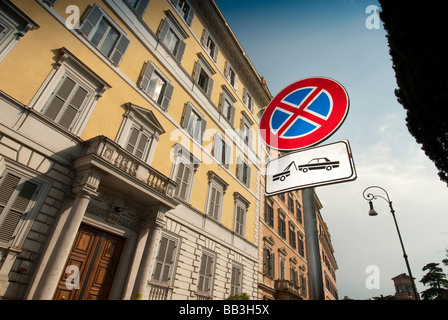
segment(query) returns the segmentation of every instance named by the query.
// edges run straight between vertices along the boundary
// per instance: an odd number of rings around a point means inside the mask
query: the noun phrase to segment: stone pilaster
[[[141,215],[141,230],[142,234],[146,235],[146,242],[141,242],[144,243],[144,249],[137,248],[137,252],[142,252],[142,257],[141,257],[137,275],[133,290],[132,299],[137,300],[142,300],[145,295],[148,285],[147,285],[151,275],[151,266],[156,254],[157,246],[161,231],[166,225],[165,214],[167,210],[165,207],[159,206],[153,206],[155,207],[150,207]]]
[[[93,169],[78,173],[72,190],[75,195],[74,201],[65,220],[61,218],[58,224],[63,223],[60,229],[61,231],[58,235],[54,248],[43,272],[32,299],[39,300],[48,300],[52,299],[62,273],[66,262],[80,226],[86,210],[91,198],[97,195],[97,190],[103,175],[101,172]]]

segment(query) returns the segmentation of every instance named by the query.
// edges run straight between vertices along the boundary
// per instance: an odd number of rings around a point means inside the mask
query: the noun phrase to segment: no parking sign
[[[326,78],[317,77],[300,80],[290,85],[281,91],[271,102],[266,109],[262,117],[260,124],[260,133],[262,138],[266,144],[275,149],[282,150],[294,150],[311,146],[323,141],[331,135],[341,126],[347,115],[349,107],[349,101],[347,93],[343,86],[334,80]]]

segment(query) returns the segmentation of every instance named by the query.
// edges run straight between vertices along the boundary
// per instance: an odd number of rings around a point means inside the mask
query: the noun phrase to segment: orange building
[[[264,214],[260,216],[259,259],[259,299],[292,300],[310,300],[308,268],[306,246],[306,235],[304,223],[302,191],[296,190],[265,198],[264,205]],[[320,213],[322,205],[316,193],[314,193],[315,207],[317,218],[317,227],[319,238],[320,255],[322,264],[322,272],[324,291],[325,300],[338,300],[335,272],[338,268],[335,258],[329,230]],[[267,159],[277,157],[274,150],[264,149]]]

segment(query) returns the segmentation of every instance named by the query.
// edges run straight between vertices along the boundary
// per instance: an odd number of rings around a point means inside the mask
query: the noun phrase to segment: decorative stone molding
[[[165,228],[166,224],[165,214],[168,210],[169,209],[163,206],[155,205],[157,206],[148,207],[145,211],[141,213],[140,217],[141,221],[141,226],[146,229],[149,230],[156,227],[161,228]]]
[[[94,197],[99,196],[98,189],[101,179],[105,174],[99,170],[95,169],[91,169],[86,171],[78,173],[77,177],[74,182],[72,191],[76,194],[78,194],[81,192],[87,193],[90,196]]]

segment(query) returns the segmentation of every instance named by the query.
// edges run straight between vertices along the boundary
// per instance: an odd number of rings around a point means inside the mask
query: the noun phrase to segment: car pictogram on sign
[[[297,167],[299,171],[301,171],[305,173],[309,170],[314,170],[325,169],[328,171],[333,170],[331,169],[339,167],[339,161],[332,161],[327,158],[323,157],[325,158],[317,158],[313,159],[308,163]]]

